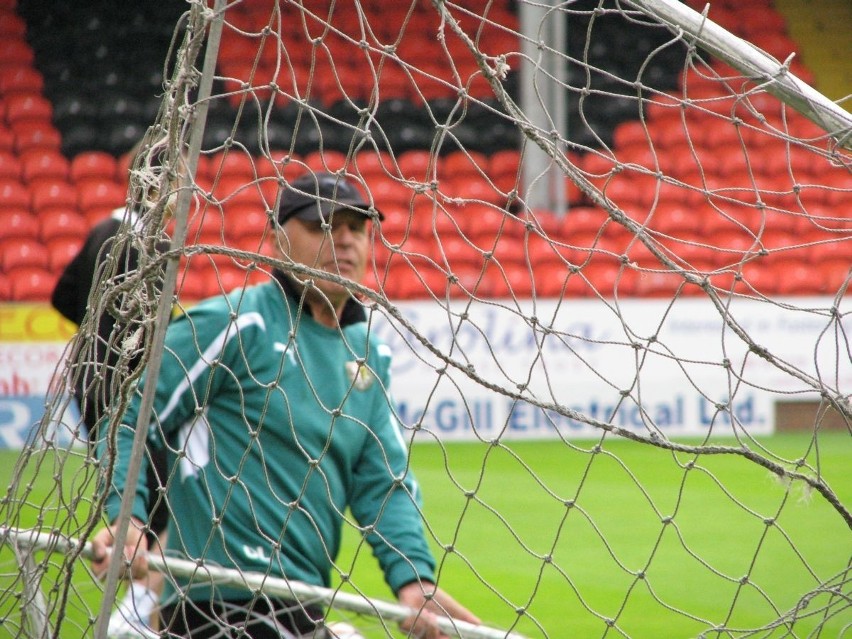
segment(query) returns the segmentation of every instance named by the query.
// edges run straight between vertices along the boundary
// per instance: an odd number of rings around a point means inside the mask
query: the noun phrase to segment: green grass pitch
[[[513,629],[529,637],[807,637],[822,624],[820,637],[839,637],[852,628],[849,579],[852,534],[843,519],[820,495],[808,492],[800,481],[789,484],[741,457],[677,454],[622,440],[606,439],[598,449],[595,442],[507,442],[504,447],[482,443],[424,444],[412,447],[412,464],[425,498],[425,513],[440,565],[440,584],[492,626]],[[821,433],[816,449],[810,436],[781,433],[758,442],[780,460],[805,459],[820,471],[845,506],[852,502],[848,433]],[[374,561],[354,530],[347,531],[338,566],[362,592],[390,600]],[[54,465],[36,478],[21,520],[3,523],[22,526],[33,525],[37,504],[51,503]],[[85,607],[96,611],[98,592],[93,586],[80,585],[81,604],[73,607],[61,636],[68,639],[85,636]],[[763,627],[795,607],[802,596],[832,578],[837,592],[815,596],[790,625]],[[17,453],[0,452],[0,474],[7,486]],[[0,554],[1,578],[8,583],[11,555],[5,548]],[[722,625],[739,630],[718,634],[711,629]],[[7,613],[10,600],[4,597],[0,612]],[[368,637],[387,636],[367,629]],[[732,441],[712,441],[714,445],[732,445]],[[73,476],[71,464],[63,472]]]

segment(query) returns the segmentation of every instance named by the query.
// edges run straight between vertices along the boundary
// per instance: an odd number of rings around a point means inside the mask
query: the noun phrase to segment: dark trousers
[[[244,601],[205,601],[197,602],[186,600],[164,607],[161,612],[162,618],[161,627],[164,637],[180,637],[186,639],[280,639],[290,633],[297,636],[304,635],[321,639],[328,636],[322,628],[323,611],[319,606],[306,606],[277,599],[257,598]]]

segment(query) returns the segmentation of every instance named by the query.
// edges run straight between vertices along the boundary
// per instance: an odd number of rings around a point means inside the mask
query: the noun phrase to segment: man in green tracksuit
[[[434,621],[440,609],[461,620],[479,623],[472,614],[433,584],[435,563],[425,539],[420,513],[420,491],[408,466],[407,451],[392,410],[389,388],[391,352],[369,333],[364,309],[341,283],[319,277],[307,283],[294,274],[277,271],[270,282],[202,302],[170,325],[158,380],[148,446],[168,448],[171,463],[167,494],[171,515],[169,551],[208,563],[326,586],[339,548],[345,510],[349,508],[366,536],[390,586],[402,604],[423,610],[402,625],[423,637],[443,637]],[[282,194],[272,251],[284,263],[303,265],[357,282],[365,275],[370,243],[369,219],[376,215],[352,183],[333,174],[308,174],[290,184]],[[306,635],[321,637],[322,609],[254,596],[249,590],[180,582],[180,592],[163,611],[163,627],[176,637],[219,637],[223,627],[245,628],[252,639]],[[137,392],[117,434],[118,463],[105,504],[109,522],[117,518],[140,400]],[[141,474],[125,551],[142,546],[148,489]],[[113,528],[104,528],[93,538],[95,571],[102,574],[108,566]],[[144,573],[144,556],[137,552],[134,565]]]

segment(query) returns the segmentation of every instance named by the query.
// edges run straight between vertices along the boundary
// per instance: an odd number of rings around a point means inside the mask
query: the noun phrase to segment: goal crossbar
[[[786,62],[780,63],[750,43],[738,37],[706,17],[687,6],[673,0],[626,0],[630,4],[664,24],[677,26],[694,39],[699,46],[750,78],[761,83],[761,88],[787,103],[831,135],[843,149],[852,150],[852,115],[798,78],[785,66]]]
[[[312,601],[336,609],[398,623],[418,614],[418,610],[385,601],[254,572],[246,572],[189,560],[148,554],[148,568],[167,575],[187,578],[191,577],[195,582],[224,586],[237,586],[256,591],[261,591],[267,595],[292,598],[298,601]],[[30,552],[41,551],[64,554],[77,553],[87,560],[93,557],[92,545],[54,532],[0,526],[0,545],[9,544],[14,548],[19,560],[28,557]],[[463,639],[525,639],[522,635],[445,617],[437,617],[437,624],[446,635]]]

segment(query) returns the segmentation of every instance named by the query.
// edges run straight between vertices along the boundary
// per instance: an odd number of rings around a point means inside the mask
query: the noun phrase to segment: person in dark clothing
[[[52,306],[77,326],[81,326],[90,307],[89,298],[93,284],[109,276],[119,279],[137,270],[139,265],[139,249],[125,246],[117,257],[110,256],[116,237],[122,227],[125,210],[118,209],[91,229],[81,249],[65,268],[56,284],[51,297]],[[119,360],[121,341],[133,327],[133,322],[120,323],[113,313],[103,310],[97,320],[97,338],[92,347],[94,356],[81,363],[72,371],[75,396],[86,432],[92,439],[111,399],[116,396],[118,391],[112,374]],[[128,369],[134,370],[141,360],[141,349],[129,360]],[[137,223],[138,216],[130,212],[130,225]],[[101,373],[102,379],[95,379],[95,373]],[[161,245],[159,249],[167,249],[169,244]]]
[[[92,227],[79,251],[62,272],[52,293],[51,304],[63,316],[80,327],[87,321],[96,321],[97,330],[92,341],[85,344],[83,351],[76,353],[70,370],[75,400],[79,408],[83,429],[94,455],[99,437],[98,428],[105,420],[112,400],[119,395],[120,385],[126,376],[137,369],[142,360],[144,341],[139,338],[135,343],[135,350],[128,353],[125,345],[134,342],[136,332],[144,328],[141,317],[134,317],[130,309],[118,309],[109,300],[102,305],[97,297],[107,279],[117,283],[139,270],[141,246],[132,239],[140,223],[140,216],[133,211],[120,208]],[[111,639],[125,639],[154,636],[150,627],[162,588],[163,576],[152,572],[147,578],[132,582],[123,600],[111,617],[108,634]],[[155,548],[165,543],[169,512],[158,490],[152,490],[147,505],[149,516],[149,547]],[[163,486],[168,471],[165,452],[151,450],[151,463],[147,465],[146,481],[149,486]],[[157,252],[168,250],[170,243],[163,241],[156,245]],[[166,207],[165,216],[171,216],[171,201]],[[98,314],[96,319],[86,320],[90,312]],[[161,289],[162,282],[158,280],[154,285]]]

